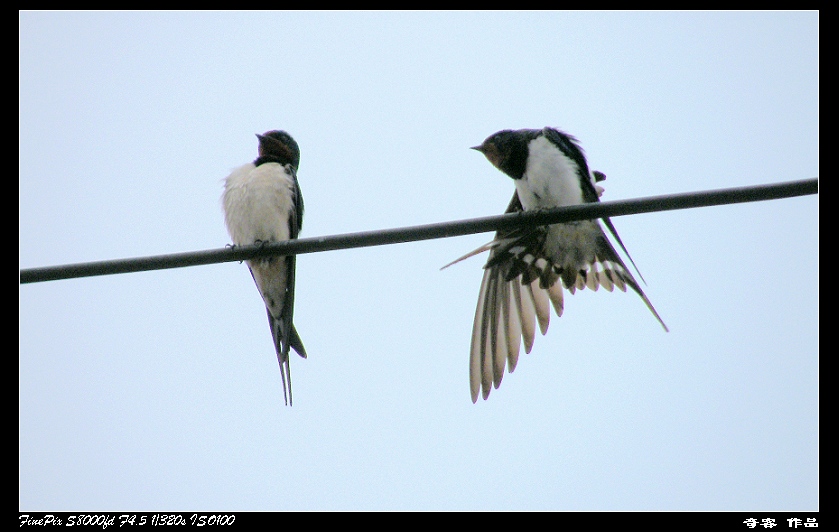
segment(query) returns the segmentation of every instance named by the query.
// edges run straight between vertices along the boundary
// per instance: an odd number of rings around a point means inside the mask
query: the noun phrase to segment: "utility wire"
[[[534,211],[408,227],[309,238],[270,243],[154,256],[91,262],[20,270],[20,284],[93,276],[174,268],[244,260],[268,256],[298,254],[390,244],[449,237],[507,229],[522,226],[536,226],[606,217],[787,198],[818,193],[818,178],[772,184],[657,196],[627,200],[592,203],[539,211]]]

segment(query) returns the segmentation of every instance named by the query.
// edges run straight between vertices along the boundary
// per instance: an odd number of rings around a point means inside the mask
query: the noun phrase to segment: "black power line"
[[[257,257],[309,253],[450,237],[530,225],[535,226],[597,218],[786,198],[818,193],[818,178],[774,184],[713,190],[571,206],[541,211],[534,211],[400,228],[309,238],[255,245],[145,257],[112,260],[20,270],[20,283],[24,284],[54,280],[174,268],[244,260]]]

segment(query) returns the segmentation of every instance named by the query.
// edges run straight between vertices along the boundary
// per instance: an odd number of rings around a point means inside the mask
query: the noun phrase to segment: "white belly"
[[[583,200],[576,164],[556,148],[548,139],[543,136],[531,141],[529,145],[529,154],[527,166],[522,178],[514,180],[519,197],[525,210],[550,208],[581,204]]]
[[[288,221],[290,212],[293,207],[294,182],[282,165],[275,163],[267,163],[256,167],[252,164],[245,165],[233,171],[225,183],[225,191],[222,199],[227,227],[235,245],[245,245],[260,241],[275,241],[288,240],[290,236]]]

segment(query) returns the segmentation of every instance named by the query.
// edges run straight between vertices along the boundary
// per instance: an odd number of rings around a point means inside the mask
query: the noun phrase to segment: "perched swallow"
[[[451,263],[490,250],[480,290],[473,327],[470,356],[470,387],[473,404],[480,393],[487,400],[492,386],[498,389],[506,366],[513,373],[517,363],[522,339],[528,354],[533,347],[536,321],[543,336],[548,329],[551,304],[558,317],[563,313],[563,286],[573,294],[578,289],[603,287],[610,292],[616,287],[625,292],[627,285],[639,295],[667,332],[667,327],[608,239],[597,219],[518,229],[497,232],[493,241]],[[506,130],[495,133],[474,149],[481,152],[497,168],[513,179],[516,189],[505,213],[544,209],[598,202],[603,189],[596,183],[606,178],[601,172],[590,172],[583,152],[575,138],[561,131],[547,127],[543,129]],[[629,259],[634,264],[609,218],[602,219]]]
[[[259,145],[257,159],[233,170],[225,180],[222,202],[226,226],[235,246],[239,246],[296,239],[302,226],[303,201],[297,178],[300,155],[299,147],[292,137],[284,131],[269,131],[262,135],[257,134]],[[293,404],[289,360],[290,347],[306,359],[305,349],[293,323],[296,255],[247,260],[247,264],[266,306],[269,324],[280,367],[286,406]]]

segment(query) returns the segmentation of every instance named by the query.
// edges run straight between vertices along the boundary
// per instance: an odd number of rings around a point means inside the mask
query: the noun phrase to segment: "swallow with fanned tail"
[[[558,317],[563,313],[563,287],[571,293],[584,288],[596,290],[601,286],[607,290],[633,288],[667,332],[667,327],[609,240],[598,221],[594,219],[535,227],[524,227],[497,232],[493,241],[458,259],[451,264],[485,251],[490,252],[482,280],[472,332],[470,359],[470,390],[473,403],[481,395],[487,400],[492,388],[500,385],[506,364],[510,373],[515,369],[522,340],[528,354],[533,346],[537,322],[542,334],[547,332],[551,305]],[[505,213],[546,209],[597,202],[603,189],[596,183],[606,178],[602,173],[590,171],[583,152],[575,138],[559,130],[547,127],[542,129],[504,130],[491,135],[480,145],[472,148],[482,153],[497,168],[513,179],[516,189]],[[609,218],[602,221],[635,267],[633,261]]]

